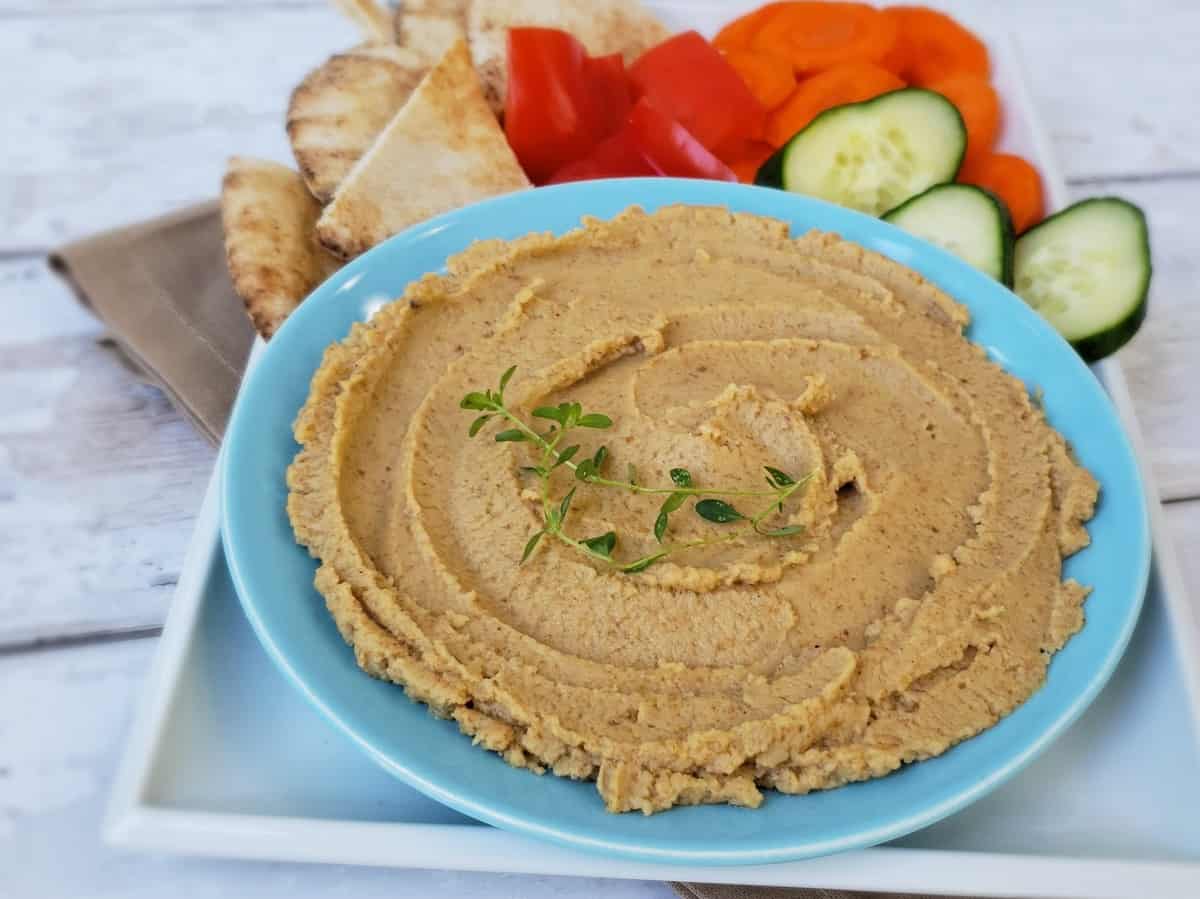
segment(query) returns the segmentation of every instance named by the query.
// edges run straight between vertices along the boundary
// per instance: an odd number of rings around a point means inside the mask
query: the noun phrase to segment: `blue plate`
[[[1133,453],[1101,385],[1065,342],[1008,289],[944,252],[875,218],[780,191],[714,182],[667,179],[632,179],[571,184],[508,195],[445,215],[406,231],[347,265],[311,295],[274,337],[243,386],[224,442],[223,539],[236,589],[252,626],[270,655],[302,693],[339,729],[386,769],[429,796],[484,822],[577,848],[650,861],[696,864],[753,864],[792,860],[876,844],[928,825],[987,793],[1024,766],[1082,713],[1110,676],[1133,630],[1147,582],[1150,551],[1145,501]],[[916,269],[968,306],[974,319],[969,334],[1009,371],[1044,390],[1047,415],[1102,484],[1101,500],[1089,527],[1093,544],[1067,561],[1066,574],[1095,588],[1086,605],[1087,625],[1054,657],[1045,687],[996,726],[934,759],[910,765],[884,778],[800,797],[770,793],[758,811],[722,806],[678,808],[652,817],[607,814],[593,785],[511,768],[495,755],[473,746],[452,722],[436,719],[397,688],[362,674],[312,585],[315,563],[294,540],[285,512],[285,470],[297,450],[290,428],[327,345],[342,338],[376,301],[398,296],[410,280],[443,267],[445,259],[479,238],[514,238],[532,231],[566,232],[585,214],[609,218],[634,203],[648,209],[679,202],[722,206],[788,220],[797,233],[813,227],[833,231]]]

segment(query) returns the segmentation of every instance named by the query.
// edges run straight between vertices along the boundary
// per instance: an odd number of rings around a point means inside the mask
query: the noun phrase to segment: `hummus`
[[[650,215],[635,209],[568,234],[477,243],[327,351],[294,429],[302,448],[288,472],[288,511],[298,540],[321,561],[314,583],[365,671],[397,684],[512,765],[596,782],[608,810],[652,812],[695,802],[758,806],[764,787],[795,794],[885,775],[907,762],[928,758],[996,723],[1040,687],[1051,655],[1081,626],[1086,587],[1062,577],[1062,559],[1085,545],[1098,486],[1015,380],[963,336],[967,312],[913,271],[833,235],[814,232],[793,240],[783,222],[715,209],[676,206]],[[505,401],[526,420],[536,406],[572,401],[612,417],[610,429],[573,432],[585,455],[607,445],[606,472],[620,478],[631,462],[641,483],[666,483],[671,467],[689,468],[696,483],[762,491],[764,465],[810,479],[789,503],[787,522],[805,527],[799,536],[755,536],[679,552],[635,575],[615,571],[550,538],[520,565],[526,540],[543,522],[530,444],[495,442],[495,426],[468,440],[464,394],[494,387],[509,365],[517,365]],[[578,538],[618,531],[617,557],[632,560],[659,548],[651,529],[662,498],[581,483],[566,527]],[[729,526],[701,519],[690,501],[672,515],[668,542],[701,539]],[[555,498],[576,483],[564,466],[550,478]]]

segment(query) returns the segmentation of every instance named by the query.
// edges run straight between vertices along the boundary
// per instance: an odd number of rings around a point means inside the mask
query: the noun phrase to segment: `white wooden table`
[[[215,453],[154,389],[138,383],[104,345],[102,330],[46,269],[44,253],[60,242],[213,195],[225,157],[234,151],[288,161],[281,121],[287,92],[325,54],[355,42],[355,32],[318,0],[0,0],[0,340],[0,896],[311,896],[551,896],[666,897],[663,884],[197,861],[114,853],[98,844],[99,818],[134,700],[156,642]],[[1052,4],[1023,0],[1000,4],[975,0],[940,4],[985,25],[1019,33],[1039,104],[1075,194],[1119,193],[1143,205],[1151,220],[1156,270],[1149,324],[1123,355],[1192,593],[1200,592],[1200,304],[1194,295],[1200,274],[1193,219],[1200,204],[1200,123],[1192,102],[1200,81],[1200,6],[1189,0],[1077,0]]]

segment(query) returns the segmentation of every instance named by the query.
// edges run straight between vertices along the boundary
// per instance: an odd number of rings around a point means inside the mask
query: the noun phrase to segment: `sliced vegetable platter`
[[[805,1],[770,3],[724,24],[710,41],[693,30],[676,34],[627,63],[618,55],[590,56],[582,44],[565,31],[543,28],[511,28],[508,37],[508,90],[504,115],[506,136],[530,178],[538,185],[603,178],[658,175],[746,182],[816,197],[877,216],[955,254],[1013,289],[1056,327],[1089,362],[1115,352],[1135,334],[1145,316],[1151,266],[1146,218],[1136,206],[1116,197],[1090,198],[1047,218],[1039,171],[1021,156],[999,151],[1003,133],[1003,101],[991,82],[991,60],[985,43],[952,16],[926,7]]]

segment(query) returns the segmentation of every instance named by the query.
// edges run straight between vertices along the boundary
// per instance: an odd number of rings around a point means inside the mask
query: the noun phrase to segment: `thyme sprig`
[[[606,566],[625,573],[638,573],[659,561],[684,550],[730,542],[751,533],[779,539],[804,533],[803,524],[766,529],[762,524],[772,512],[783,513],[786,501],[812,478],[812,472],[797,480],[775,467],[764,467],[769,490],[730,489],[696,485],[689,470],[679,467],[669,470],[670,485],[641,484],[632,463],[627,465],[625,481],[608,478],[603,472],[610,452],[602,444],[590,455],[580,455],[582,444],[566,443],[567,436],[578,429],[606,430],[612,426],[612,418],[601,412],[586,412],[578,401],[534,408],[532,418],[550,423],[544,433],[522,418],[506,404],[504,393],[516,369],[516,365],[504,371],[495,390],[473,391],[463,396],[459,407],[482,413],[473,420],[467,432],[471,438],[496,419],[510,425],[494,434],[495,442],[527,442],[538,450],[539,464],[521,469],[538,477],[543,526],[528,538],[521,559],[522,563],[531,556],[543,537],[547,535]],[[628,562],[613,557],[619,538],[614,530],[584,540],[571,536],[563,527],[580,484],[576,484],[557,502],[550,494],[551,473],[561,466],[571,471],[578,482],[642,495],[666,495],[653,524],[653,535],[662,548]],[[699,498],[693,507],[697,515],[716,524],[747,522],[748,526],[719,536],[669,544],[664,542],[672,515],[690,498]],[[744,515],[722,496],[770,498],[770,502],[753,516]]]

